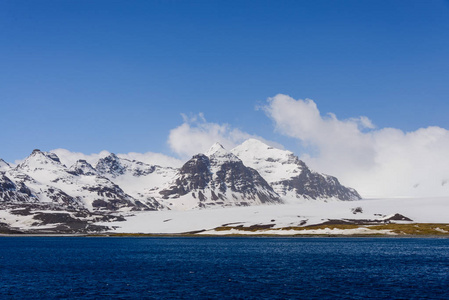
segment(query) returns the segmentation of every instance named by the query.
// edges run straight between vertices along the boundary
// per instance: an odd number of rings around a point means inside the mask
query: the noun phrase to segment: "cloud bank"
[[[250,138],[255,138],[275,147],[283,149],[282,145],[266,140],[258,136],[252,135],[235,128],[233,128],[228,124],[222,124],[207,122],[203,114],[201,113],[190,118],[183,114],[183,124],[171,130],[167,141],[172,151],[184,159],[188,159],[193,155],[206,152],[214,143],[218,142],[223,145],[226,149],[231,149]]]
[[[390,128],[377,129],[367,117],[358,117],[340,121],[335,114],[321,115],[315,102],[309,99],[303,100],[296,100],[286,95],[280,94],[270,99],[263,108],[265,112],[274,122],[276,131],[284,135],[297,139],[308,151],[300,157],[315,170],[336,176],[345,184],[356,188],[364,197],[419,196],[447,196],[449,192],[449,131],[439,127],[432,127],[422,128],[412,132],[404,132],[398,129]]]

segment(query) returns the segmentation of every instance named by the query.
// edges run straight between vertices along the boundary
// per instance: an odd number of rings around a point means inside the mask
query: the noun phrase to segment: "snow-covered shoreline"
[[[240,207],[218,207],[205,209],[148,211],[135,211],[100,214],[49,210],[39,206],[24,208],[11,207],[0,210],[0,224],[4,229],[1,233],[12,234],[52,235],[69,234],[73,236],[79,234],[122,235],[189,236],[187,235],[206,236],[240,235],[245,236],[313,236],[362,236],[402,234],[409,235],[449,235],[449,196],[441,198],[407,198],[385,199],[368,199],[356,201],[346,201],[330,200],[326,201],[308,200],[287,204],[275,204]],[[403,232],[388,225],[403,226]]]
[[[346,219],[357,220],[378,220],[398,213],[411,219],[413,223],[449,223],[449,196],[444,198],[378,199],[369,199],[357,201],[331,201],[327,202],[317,201],[306,201],[296,204],[272,205],[266,205],[246,207],[236,207],[181,211],[167,211],[137,212],[132,215],[125,216],[127,220],[122,222],[115,222],[99,223],[102,225],[116,228],[113,233],[171,234],[176,234],[201,231],[208,231],[212,234],[218,234],[211,231],[215,228],[223,226],[242,226],[246,227],[254,225],[271,224],[271,229],[275,229],[298,226],[307,226],[321,224],[330,220],[342,220]],[[273,232],[274,235],[280,232]]]

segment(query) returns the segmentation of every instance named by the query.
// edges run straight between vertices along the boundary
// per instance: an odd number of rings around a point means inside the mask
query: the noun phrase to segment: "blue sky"
[[[229,124],[233,128],[282,144],[293,151],[301,151],[297,138],[275,131],[272,118],[256,107],[266,105],[266,99],[280,93],[299,99],[312,98],[322,114],[332,112],[341,120],[367,115],[378,128],[393,127],[407,132],[430,126],[449,127],[449,1],[381,1],[72,1],[33,1],[2,0],[0,4],[0,96],[1,106],[0,157],[8,161],[24,158],[35,148],[45,150],[64,148],[83,153],[94,153],[105,149],[119,153],[152,151],[174,155],[167,142],[170,131],[184,123],[181,115],[194,116],[202,111],[208,123]]]

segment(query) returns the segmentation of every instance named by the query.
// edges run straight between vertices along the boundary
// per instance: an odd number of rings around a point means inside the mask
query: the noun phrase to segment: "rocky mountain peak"
[[[198,154],[194,156],[181,167],[172,183],[170,183],[170,187],[166,188],[159,192],[166,200],[171,196],[178,197],[183,196],[187,194],[191,191],[204,190],[212,179],[212,174],[210,168],[210,163],[209,159],[206,155],[202,154]]]
[[[230,152],[223,147],[220,143],[216,142],[205,154],[210,160],[212,164],[213,165],[217,165],[225,163],[223,162],[236,161],[240,161],[240,159]]]
[[[93,168],[94,167],[85,160],[78,160],[75,164],[70,167],[69,171],[74,173],[78,175],[86,175],[88,176],[97,174],[97,171]]]
[[[126,167],[121,164],[121,161],[119,157],[113,153],[111,153],[111,154],[103,158],[99,159],[99,160],[96,165],[95,169],[102,175],[109,174],[114,177],[124,174],[126,171]]]
[[[227,154],[227,152],[223,146],[218,142],[216,142],[211,146],[209,150],[204,153],[206,156],[219,155]]]
[[[49,152],[45,152],[38,149],[34,149],[31,154],[28,158],[35,158],[39,160],[40,158],[49,159],[55,162],[60,163],[61,163],[59,158],[55,153]]]
[[[168,187],[160,191],[163,198],[169,200],[168,206],[179,209],[202,208],[214,206],[238,206],[255,205],[265,203],[281,203],[279,197],[257,171],[246,167],[239,158],[226,150],[216,142],[206,154],[199,154],[192,157],[189,161],[184,164]]]
[[[45,152],[35,149],[25,160],[16,167],[16,169],[23,170],[28,169],[26,170],[49,169],[55,169],[66,168],[61,162],[58,156],[54,153],[49,152]]]
[[[99,174],[105,176],[109,178],[115,178],[120,176],[129,174],[135,177],[145,176],[151,174],[156,170],[156,166],[147,164],[142,162],[119,157],[113,153],[99,160],[96,165],[95,168]]]

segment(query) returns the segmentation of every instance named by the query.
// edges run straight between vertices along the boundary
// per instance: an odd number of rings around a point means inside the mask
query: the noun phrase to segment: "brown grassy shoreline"
[[[48,233],[28,233],[0,234],[3,237],[34,237],[38,236],[53,237],[218,237],[312,237],[389,237],[393,238],[402,237],[428,237],[449,238],[449,224],[437,223],[411,223],[405,224],[389,223],[391,224],[371,225],[339,224],[314,225],[305,227],[294,227],[272,228],[255,226],[245,227],[223,226],[215,228],[220,234],[209,233],[197,234],[205,231],[198,231],[173,234],[159,233],[118,233],[110,232],[90,234],[74,234]],[[354,234],[334,234],[304,233],[308,231],[323,229],[334,229],[345,230],[363,228],[371,230],[388,230],[390,233]],[[262,233],[267,230],[274,231],[285,231],[289,230],[300,231],[306,231],[303,233],[282,234]],[[232,230],[228,235],[224,232]]]
[[[437,223],[419,223],[399,224],[389,223],[391,224],[373,225],[335,224],[336,225],[317,225],[305,227],[298,227],[270,228],[253,226],[247,227],[242,227],[224,226],[215,228],[215,231],[222,233],[219,235],[211,233],[198,235],[197,232],[174,234],[164,234],[126,233],[109,233],[89,236],[131,237],[449,237],[449,224]],[[281,235],[268,233],[263,235],[264,231],[269,230],[282,231],[286,230],[305,231],[324,229],[338,229],[342,230],[351,229],[356,229],[358,228],[365,228],[373,230],[389,230],[391,233],[355,234],[301,234]],[[223,234],[224,232],[234,230],[233,233]],[[243,234],[235,233],[235,231],[242,231]]]

